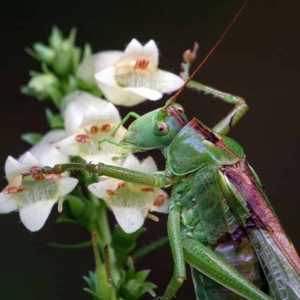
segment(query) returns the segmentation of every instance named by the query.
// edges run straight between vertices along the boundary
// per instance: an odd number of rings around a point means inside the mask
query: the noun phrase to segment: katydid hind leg
[[[181,286],[186,276],[185,262],[183,253],[182,242],[180,231],[180,213],[175,210],[171,210],[168,219],[168,234],[174,262],[174,273],[164,294],[160,299],[163,300],[168,300],[173,298],[177,291]]]
[[[213,251],[211,249],[196,241],[191,239],[185,239],[182,241],[184,256],[185,260],[193,267],[207,276],[236,293],[247,299],[260,300],[267,300],[271,298],[264,293],[249,281],[242,276],[236,269],[231,266],[218,255]]]

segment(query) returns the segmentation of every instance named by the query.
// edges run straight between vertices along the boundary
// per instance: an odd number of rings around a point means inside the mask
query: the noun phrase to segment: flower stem
[[[107,278],[108,286],[110,290],[111,300],[117,300],[114,286],[111,275],[110,263],[110,259],[109,250],[108,244],[106,244],[104,248],[105,265]]]

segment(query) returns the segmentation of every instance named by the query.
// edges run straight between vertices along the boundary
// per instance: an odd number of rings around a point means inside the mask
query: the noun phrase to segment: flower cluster
[[[147,99],[154,100],[160,99],[163,93],[170,93],[180,88],[184,81],[177,75],[158,69],[158,49],[154,41],[150,41],[143,46],[135,39],[130,42],[124,51],[105,51],[91,56],[84,60],[78,67],[70,64],[61,69],[60,61],[71,63],[67,58],[75,56],[73,45],[73,36],[64,41],[57,30],[54,30],[50,49],[40,44],[34,46],[36,58],[48,65],[47,74],[40,74],[32,79],[24,90],[42,99],[49,97],[60,107],[59,121],[64,124],[64,129],[51,131],[47,134],[33,147],[17,160],[11,157],[6,160],[5,169],[8,185],[0,194],[0,213],[7,213],[18,210],[22,221],[27,228],[32,231],[39,230],[44,224],[54,204],[58,202],[60,212],[62,208],[62,203],[67,195],[74,192],[78,181],[67,173],[59,175],[46,175],[40,174],[22,177],[24,173],[32,172],[36,168],[68,163],[73,156],[90,163],[104,163],[147,173],[152,173],[158,170],[151,156],[141,162],[126,150],[118,145],[127,131],[122,125],[116,130],[121,121],[118,109],[113,105],[133,106]],[[168,209],[168,196],[162,189],[134,184],[111,178],[101,177],[88,186],[89,191],[97,197],[105,201],[108,206],[112,209],[119,224],[125,232],[130,233],[137,231],[143,224],[147,216],[154,218],[148,211],[158,211],[166,213]],[[85,87],[85,91],[79,89],[62,91],[60,87],[60,76],[65,76],[69,69],[72,69],[72,75],[77,81],[77,87],[81,85]],[[107,100],[97,97],[88,88],[92,89],[97,85]],[[58,90],[60,94],[60,101],[52,99]],[[65,49],[59,57],[61,46]],[[70,47],[63,47],[64,43]]]

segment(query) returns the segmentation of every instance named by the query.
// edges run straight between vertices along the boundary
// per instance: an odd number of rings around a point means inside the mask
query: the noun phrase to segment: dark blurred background
[[[94,1],[32,0],[5,2],[0,11],[0,60],[0,92],[1,152],[0,162],[2,167],[8,155],[17,157],[30,147],[18,138],[25,132],[47,133],[48,129],[44,114],[46,105],[20,93],[20,87],[28,82],[28,70],[39,70],[39,65],[24,52],[24,48],[38,41],[46,43],[53,25],[58,25],[67,36],[71,27],[78,27],[77,44],[81,46],[86,42],[90,42],[94,51],[113,49],[122,50],[133,37],[144,43],[153,38],[158,43],[161,53],[160,68],[176,73],[180,71],[181,56],[184,50],[192,47],[194,40],[200,43],[199,63],[213,46],[243,3],[239,0],[225,1],[160,1],[156,0],[148,1]],[[224,91],[243,96],[251,109],[230,134],[243,145],[248,159],[260,177],[280,220],[299,251],[300,247],[299,225],[300,201],[298,171],[300,167],[299,155],[300,143],[299,91],[299,30],[300,26],[299,16],[300,2],[296,0],[282,1],[250,0],[248,5],[226,37],[197,75],[197,80]],[[57,299],[92,299],[81,290],[86,285],[82,278],[94,265],[92,250],[62,250],[48,247],[47,242],[73,243],[88,240],[90,236],[81,228],[66,224],[54,224],[57,213],[55,208],[42,231],[30,233],[20,222],[18,212],[0,216],[0,299],[44,300]],[[208,126],[212,126],[231,109],[229,105],[211,97],[184,90],[179,102],[184,106],[189,117],[196,116]],[[172,274],[172,259],[168,245],[137,263],[137,268],[152,268],[149,279],[158,285],[157,293],[161,295]],[[158,224],[146,219],[145,227],[149,230],[138,240],[141,246],[166,234],[166,218],[160,214],[161,220]],[[188,280],[178,294],[176,299],[194,299],[190,276],[188,271]],[[131,109],[141,114],[161,106],[164,101],[143,104]],[[153,154],[163,170],[164,164],[161,156],[158,152]],[[7,185],[1,168],[1,189]],[[125,115],[128,109],[120,108],[121,115]],[[148,295],[143,299],[151,299]]]

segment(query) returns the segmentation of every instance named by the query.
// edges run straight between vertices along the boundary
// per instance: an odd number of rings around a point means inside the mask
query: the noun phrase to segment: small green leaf
[[[76,28],[72,28],[69,35],[68,40],[67,40],[70,46],[70,48],[74,47],[75,42],[76,38],[77,30]]]
[[[145,281],[150,272],[150,270],[144,270],[140,271],[135,274],[135,278],[141,281]]]
[[[72,217],[69,217],[64,214],[60,214],[56,220],[57,223],[63,223],[65,222],[70,223],[68,222],[72,223],[76,223],[76,220],[71,218]]]
[[[58,88],[53,87],[49,87],[47,90],[47,92],[53,102],[58,109],[60,109],[61,104],[63,99],[63,96],[61,92]]]
[[[50,109],[48,107],[45,112],[46,112],[46,118],[50,127],[53,129],[64,128],[64,121],[61,115],[59,114],[54,115]]]
[[[51,64],[52,60],[53,61],[55,54],[55,52],[49,47],[41,43],[35,43],[33,46],[33,48],[35,52],[35,58],[38,60],[47,64]]]
[[[48,246],[56,248],[65,249],[78,249],[87,248],[92,246],[92,242],[91,241],[88,241],[84,242],[75,244],[67,245],[68,244],[52,243],[48,243]]]
[[[68,89],[67,93],[71,93],[77,90],[78,90],[78,86],[76,78],[72,75],[69,75],[68,78],[68,85],[67,89]]]
[[[92,55],[92,50],[91,45],[87,43],[87,44],[84,45],[82,60],[82,61],[86,59]]]
[[[97,293],[95,293],[91,290],[87,288],[83,288],[83,290],[90,294],[95,298],[93,299],[102,300],[95,294]]]
[[[56,25],[52,29],[51,35],[50,35],[49,39],[49,43],[52,49],[53,48],[55,50],[59,50],[61,47],[63,40],[63,36],[61,32]]]
[[[133,255],[136,258],[141,258],[147,255],[153,251],[159,248],[168,243],[169,240],[168,237],[164,237],[160,239],[135,251]]]
[[[74,47],[73,50],[73,71],[75,75],[77,71],[77,70],[80,60],[81,53],[81,49],[77,47]]]
[[[43,135],[38,133],[28,133],[21,135],[21,139],[29,144],[33,146],[34,145],[38,143],[43,137]]]

